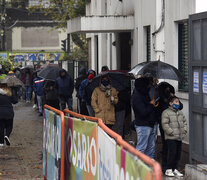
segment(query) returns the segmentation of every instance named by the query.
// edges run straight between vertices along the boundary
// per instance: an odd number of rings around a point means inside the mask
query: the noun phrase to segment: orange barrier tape
[[[162,171],[159,163],[152,159],[146,155],[137,150],[132,146],[127,143],[127,142],[123,140],[121,136],[113,131],[109,128],[103,123],[102,119],[88,116],[79,114],[74,112],[67,109],[66,110],[65,108],[64,113],[69,114],[73,116],[81,119],[85,119],[93,121],[98,122],[98,125],[108,134],[115,139],[120,146],[122,148],[123,148],[128,151],[140,158],[140,159],[148,165],[152,167],[153,167],[155,175],[155,179],[158,180],[162,180]]]
[[[57,114],[59,114],[61,119],[61,180],[64,180],[64,114],[63,112],[52,107],[48,105],[44,105],[44,108],[48,109],[56,113]]]

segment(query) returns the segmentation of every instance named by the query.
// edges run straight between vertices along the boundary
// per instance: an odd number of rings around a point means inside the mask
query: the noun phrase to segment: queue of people
[[[175,90],[173,86],[166,82],[162,82],[158,84],[158,80],[148,75],[139,78],[135,80],[133,93],[131,97],[131,89],[127,88],[118,92],[116,88],[114,88],[110,78],[107,74],[101,72],[101,76],[99,84],[95,89],[90,89],[90,85],[96,76],[96,72],[93,70],[89,70],[86,74],[86,69],[82,67],[79,76],[76,80],[75,84],[67,72],[63,69],[60,70],[59,77],[55,80],[45,80],[39,77],[38,76],[38,69],[33,74],[29,69],[25,69],[24,74],[19,76],[24,84],[25,92],[26,90],[25,97],[26,102],[31,102],[33,90],[35,94],[35,98],[39,113],[42,117],[43,109],[43,105],[47,104],[57,109],[64,110],[67,104],[68,110],[73,110],[73,100],[72,95],[75,87],[77,93],[76,97],[78,98],[78,112],[82,114],[97,117],[102,119],[106,126],[118,133],[124,138],[124,128],[126,113],[130,102],[133,109],[135,117],[134,125],[137,135],[137,142],[136,149],[155,160],[156,141],[158,124],[162,141],[162,168],[164,173],[168,176],[183,176],[178,170],[178,164],[181,155],[182,141],[187,132],[187,125],[185,117],[182,112],[183,106],[178,97],[175,96]],[[18,103],[18,94],[15,88],[11,88],[4,85],[0,84],[0,146],[2,146],[5,140],[7,145],[10,145],[9,137],[12,131],[14,114],[12,103]],[[102,71],[104,72],[109,70],[107,66],[103,66]]]

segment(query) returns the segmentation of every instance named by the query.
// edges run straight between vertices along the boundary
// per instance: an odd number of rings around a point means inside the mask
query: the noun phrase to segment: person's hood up
[[[88,69],[87,76],[92,72],[94,73],[94,76],[96,76],[96,71],[92,69],[90,69],[89,71]]]
[[[59,72],[59,76],[61,77],[61,73],[64,72],[65,72],[65,73],[67,77],[67,71],[65,69],[61,69]]]
[[[149,87],[150,83],[150,82],[149,78],[146,78],[142,77],[144,78],[139,78],[135,80],[135,89],[139,92],[143,94],[148,94],[150,89]]]
[[[81,67],[79,71],[79,75],[86,75],[86,68],[85,67]]]

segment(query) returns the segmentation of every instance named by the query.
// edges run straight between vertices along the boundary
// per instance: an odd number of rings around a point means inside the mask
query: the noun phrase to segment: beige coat
[[[114,98],[114,102],[112,105],[110,102],[110,96],[106,98],[105,91],[103,91],[98,87],[94,89],[92,96],[91,104],[93,108],[95,113],[95,117],[101,118],[105,124],[109,124],[111,125],[115,124],[115,109],[114,104],[117,104],[118,102],[118,93],[115,88],[112,87],[111,90],[111,96],[115,97]]]
[[[187,124],[186,119],[182,112],[182,111],[179,110],[177,111],[171,107],[167,108],[162,114],[162,125],[165,135],[165,139],[177,140],[181,141],[183,140],[187,133]]]

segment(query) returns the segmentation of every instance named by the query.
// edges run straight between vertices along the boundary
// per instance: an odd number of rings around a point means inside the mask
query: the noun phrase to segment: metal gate
[[[189,125],[190,133],[190,157],[191,163],[196,162],[207,163],[207,12],[203,13],[196,14],[189,16],[189,34],[190,32],[189,48],[190,52],[189,53],[190,57],[189,62],[189,85],[190,83],[189,90],[189,115],[190,121]]]

